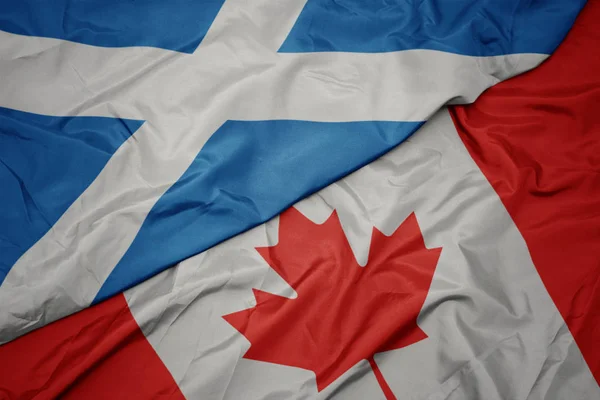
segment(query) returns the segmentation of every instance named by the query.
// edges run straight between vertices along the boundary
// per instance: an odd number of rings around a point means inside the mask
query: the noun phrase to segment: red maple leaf
[[[251,345],[244,358],[313,370],[316,376],[317,389],[321,391],[361,360],[369,361],[383,390],[388,398],[394,398],[373,359],[374,354],[404,347],[428,337],[417,325],[417,318],[429,289],[441,248],[427,249],[415,216],[411,214],[390,237],[386,236],[374,227],[367,266],[361,267],[356,260],[335,211],[323,225],[314,224],[293,207],[281,215],[279,229],[279,244],[256,249],[269,264],[297,292],[297,298],[290,299],[255,289],[256,306],[222,317],[250,341]]]

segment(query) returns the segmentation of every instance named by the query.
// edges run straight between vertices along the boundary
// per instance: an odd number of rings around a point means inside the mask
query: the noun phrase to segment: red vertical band
[[[565,41],[548,61],[535,70],[491,88],[472,105],[451,108],[451,113],[456,127],[471,155],[495,189],[527,243],[533,261],[548,291],[566,322],[596,379],[600,382],[600,53],[600,0],[589,1]]]

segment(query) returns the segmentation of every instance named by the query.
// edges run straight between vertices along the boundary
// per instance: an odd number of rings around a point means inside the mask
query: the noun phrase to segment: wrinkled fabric
[[[224,240],[267,221],[297,201],[362,166],[401,143],[444,104],[472,103],[486,88],[539,65],[563,37],[583,3],[579,2],[533,3],[496,6],[490,1],[470,5],[468,14],[436,6],[418,8],[421,14],[443,22],[438,33],[435,26],[418,33],[448,44],[444,49],[418,45],[370,51],[337,47],[332,52],[279,51],[297,24],[318,0],[259,1],[229,0],[222,4],[193,52],[162,44],[159,28],[150,35],[159,42],[136,42],[140,27],[150,25],[160,11],[169,9],[164,23],[175,17],[185,28],[172,31],[185,44],[191,40],[184,31],[192,28],[175,14],[194,14],[181,2],[153,2],[133,17],[141,23],[131,26],[132,12],[141,2],[100,9],[96,1],[90,0],[64,12],[45,12],[46,7],[25,7],[32,2],[7,2],[6,13],[15,17],[0,19],[0,84],[0,107],[30,112],[40,118],[69,118],[74,121],[91,116],[111,118],[117,126],[131,120],[143,122],[107,159],[90,169],[86,162],[96,150],[95,138],[108,135],[100,126],[89,130],[85,147],[62,147],[61,157],[80,160],[66,173],[44,183],[69,205],[60,215],[29,232],[29,212],[44,208],[44,197],[30,185],[11,185],[11,197],[33,199],[12,219],[24,221],[0,226],[0,239],[19,251],[2,261],[5,274],[0,290],[0,342],[6,342],[120,292]],[[503,21],[523,18],[536,10],[556,22],[552,25],[519,25],[517,36],[469,20],[473,13],[493,15]],[[99,27],[114,26],[95,35],[80,35],[76,24],[85,16]],[[34,175],[36,166],[48,161],[44,150],[32,152],[24,174]],[[464,37],[469,41],[494,51],[463,51]],[[25,230],[23,242],[13,241],[12,230]],[[122,32],[123,42],[109,41],[113,31]],[[347,6],[359,10],[363,5],[348,1]],[[14,24],[26,24],[28,29],[16,30]],[[47,136],[58,141],[65,132]],[[23,146],[37,146],[37,137]],[[86,179],[74,179],[87,169]],[[197,33],[208,27],[199,22]],[[531,48],[517,45],[523,39]],[[490,37],[503,46],[491,45]],[[374,38],[385,33],[370,32]]]
[[[416,322],[426,337],[406,347],[375,354],[374,361],[396,398],[467,399],[527,399],[531,398],[594,399],[600,394],[600,389],[535,266],[525,240],[496,192],[470,155],[447,110],[443,110],[406,143],[362,169],[294,206],[317,231],[330,220],[333,209],[339,217],[343,237],[349,242],[351,255],[367,269],[377,256],[370,251],[378,229],[388,238],[412,217],[417,220],[427,249],[441,250],[428,293]],[[56,356],[60,348],[92,346],[100,351],[84,358],[105,368],[75,369],[76,383],[45,378],[18,383],[4,383],[4,391],[14,393],[24,389],[43,398],[51,393],[74,393],[93,398],[98,382],[111,382],[113,386],[98,392],[114,398],[128,398],[137,378],[147,382],[146,375],[158,376],[142,388],[156,390],[156,398],[251,399],[280,398],[309,399],[341,398],[345,399],[384,398],[382,389],[368,361],[360,362],[324,388],[319,388],[311,371],[244,357],[253,344],[228,322],[228,315],[254,307],[256,290],[291,301],[305,294],[288,286],[294,280],[282,271],[276,272],[257,250],[279,245],[286,239],[278,218],[193,257],[114,298],[17,339],[0,347],[0,359],[10,359],[26,348],[37,348],[26,360],[12,366],[25,376],[35,362],[58,363],[46,373],[68,369],[76,355]],[[152,348],[138,349],[116,333],[129,323],[130,314]],[[310,344],[313,328],[293,329],[292,325],[265,326],[266,334],[305,336]],[[330,235],[316,247],[298,250],[331,263],[326,248],[340,237]],[[68,339],[63,346],[45,340],[45,329]],[[104,319],[112,320],[116,309],[125,321],[114,321],[109,329],[97,325]],[[313,243],[301,234],[316,235],[297,225],[299,243]],[[319,325],[335,330],[339,321],[323,318]],[[118,341],[117,349],[104,347],[105,336]],[[332,293],[353,294],[345,286],[336,286]],[[156,354],[162,363],[156,364],[145,359]],[[144,370],[144,378],[131,373],[139,369]],[[90,337],[97,337],[98,345],[89,344]],[[122,358],[124,352],[143,355]]]
[[[280,50],[284,52],[310,52],[343,51],[371,53],[415,49],[429,49],[478,56],[489,56],[514,53],[551,53],[560,42],[549,38],[560,36],[559,31],[565,18],[575,18],[585,1],[548,0],[541,2],[478,0],[480,1],[460,0],[449,1],[439,0],[418,1],[414,0],[372,0],[367,2],[358,0],[310,0],[306,5]]]
[[[471,106],[454,108],[452,114],[458,129],[472,156],[495,189],[523,235],[542,279],[577,342],[596,378],[600,379],[600,260],[596,250],[600,245],[600,123],[596,114],[600,100],[600,53],[595,51],[589,53],[581,49],[600,47],[600,37],[595,16],[600,7],[595,1],[580,18],[570,37],[555,54],[556,62],[549,61],[531,74],[516,78],[492,89]]]
[[[109,47],[148,46],[192,53],[203,39],[225,0],[204,0],[200,1],[180,0],[172,0],[167,3],[155,0],[135,1],[105,0],[101,1],[85,0],[81,1],[57,0],[50,2],[35,0],[14,1],[10,0],[0,0],[0,30],[24,35],[39,36],[62,39],[91,45]]]
[[[234,9],[230,0],[223,5],[222,15],[229,23],[212,37],[210,30],[197,54],[216,56],[194,69],[185,56],[148,49],[98,49],[77,44],[7,34],[0,48],[10,55],[0,66],[8,92],[0,95],[0,104],[55,115],[74,115],[72,121],[111,109],[111,121],[140,118],[147,110],[166,105],[168,117],[149,119],[113,153],[96,179],[50,229],[12,268],[0,289],[0,335],[6,343],[0,346],[0,395],[7,398],[322,399],[600,399],[597,341],[598,257],[592,250],[598,246],[598,124],[594,122],[600,59],[588,50],[600,47],[594,28],[600,14],[600,2],[592,0],[557,53],[536,70],[489,90],[471,106],[436,109],[446,103],[472,102],[486,88],[540,63],[546,56],[524,54],[476,58],[427,50],[379,54],[323,53],[280,55],[261,48],[262,63],[235,46],[245,22],[258,20],[253,7]],[[335,125],[340,138],[324,130],[311,132],[346,146],[320,147],[325,165],[309,165],[316,170],[354,159],[343,154],[353,147],[376,148],[345,139],[341,121],[401,121],[417,126],[429,121],[413,135],[393,129],[405,142],[377,160],[299,202],[281,217],[272,219],[238,190],[269,156],[268,150],[250,151],[240,171],[208,143],[230,143],[231,136],[218,136],[228,124],[280,124],[271,134],[282,135],[283,159],[304,158],[285,146],[290,123],[313,126]],[[248,207],[244,217],[225,219],[234,223],[250,214],[262,216],[247,231],[200,253],[194,235],[205,237],[219,230],[194,226],[214,201],[209,192],[216,175],[233,170],[233,187],[216,186],[218,195]],[[149,237],[143,230],[146,220],[183,221],[154,232],[127,262],[154,276],[114,297],[87,308],[135,242]],[[362,271],[347,281],[335,277],[348,265],[375,274],[370,286],[358,288]],[[286,310],[301,297],[313,316],[291,324]],[[327,283],[321,294],[332,298],[314,305],[305,297]],[[243,43],[249,46],[258,37],[270,46],[282,43],[264,31]],[[43,81],[35,99],[15,90],[16,83],[31,88]],[[360,361],[348,356],[362,340],[360,326],[371,340],[360,348]],[[142,67],[138,75],[109,70],[119,64]],[[393,309],[382,333],[375,324],[383,309]],[[52,64],[56,80],[30,74]],[[214,91],[217,100],[197,115],[193,111]],[[375,137],[384,141],[394,136],[375,122]],[[169,268],[172,249],[187,241],[189,246],[172,259],[176,266]],[[236,154],[250,147],[241,139],[227,148]],[[65,95],[50,102],[44,92],[65,88]],[[301,217],[294,230],[282,222],[291,214]],[[239,128],[236,139],[265,132]],[[107,77],[121,77],[116,85],[100,91]],[[353,297],[357,292],[374,311],[369,314]],[[33,66],[20,44],[32,42]],[[234,71],[239,80],[229,85],[218,81]],[[396,247],[381,245],[400,231]],[[160,92],[145,104],[136,95]],[[298,277],[281,265],[304,268]],[[267,357],[270,343],[285,346]],[[319,353],[314,346],[325,341],[331,347]],[[285,6],[264,4],[266,10],[287,10]],[[174,86],[186,95],[182,99],[170,93]],[[315,275],[314,270],[325,266],[334,271]],[[284,30],[287,34],[296,22],[291,16]],[[209,79],[200,75],[211,67],[216,71]],[[404,296],[405,307],[388,304]],[[144,87],[146,74],[159,79]],[[305,171],[286,172],[289,180]],[[57,64],[67,53],[71,63]],[[226,208],[213,216],[231,215]],[[230,57],[231,64],[213,63]],[[345,164],[343,174],[356,169]],[[211,172],[210,165],[227,166]],[[338,217],[334,230],[326,229]],[[277,200],[277,187],[269,190]]]

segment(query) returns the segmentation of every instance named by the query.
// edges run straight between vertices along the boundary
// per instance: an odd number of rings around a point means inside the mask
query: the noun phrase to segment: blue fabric
[[[308,52],[331,51],[362,52],[384,52],[414,49],[429,49],[474,56],[487,56],[527,52],[549,54],[555,49],[568,31],[585,0],[380,0],[309,0],[281,48],[280,52]],[[0,29],[17,34],[57,38],[103,47],[146,46],[156,47],[192,53],[201,42],[225,0],[51,0],[0,0]]]
[[[549,54],[558,46],[572,25],[577,15],[585,4],[584,0],[365,0],[309,0],[279,51],[288,53],[333,51],[374,53],[416,49],[428,49],[473,56],[489,56],[519,53],[536,53]]]
[[[143,122],[137,121],[95,117],[51,117],[0,108],[0,284],[3,282],[10,269],[22,254],[43,236],[95,178],[116,150]]]
[[[109,47],[148,46],[192,53],[201,42],[225,0],[40,0],[0,0],[0,30],[18,34],[62,39],[97,46]]]
[[[396,146],[421,126],[422,122],[353,122],[331,123],[285,120],[266,121],[228,121],[210,138],[187,171],[156,204],[147,217],[136,238],[97,295],[95,303],[122,291],[195,254],[199,253],[224,240],[270,219],[302,198],[337,180]]]

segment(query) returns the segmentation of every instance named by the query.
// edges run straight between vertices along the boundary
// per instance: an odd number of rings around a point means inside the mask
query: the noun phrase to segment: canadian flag
[[[472,105],[443,109],[407,141],[383,157],[299,203],[275,219],[189,259],[120,295],[0,346],[0,398],[5,399],[180,399],[454,399],[600,399],[600,167],[600,125],[596,114],[600,100],[600,60],[599,1],[590,1],[557,53],[536,70],[493,87]]]

